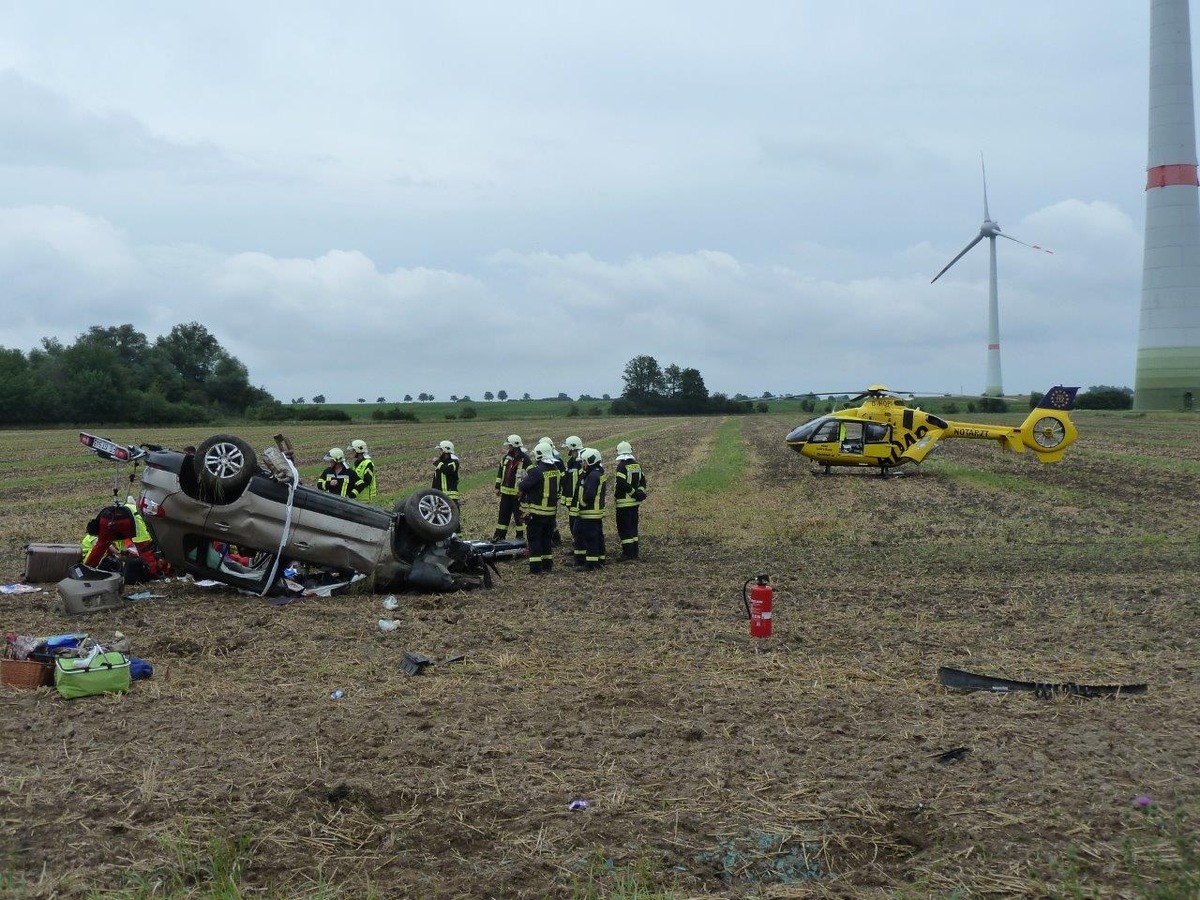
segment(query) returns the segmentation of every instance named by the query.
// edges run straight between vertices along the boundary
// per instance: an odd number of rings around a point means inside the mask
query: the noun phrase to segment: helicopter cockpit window
[[[869,443],[887,442],[888,438],[888,426],[880,423],[867,423],[865,426],[865,440]]]
[[[831,419],[823,422],[810,439],[814,443],[824,443],[835,442],[840,439],[840,427],[841,423],[835,419]]]

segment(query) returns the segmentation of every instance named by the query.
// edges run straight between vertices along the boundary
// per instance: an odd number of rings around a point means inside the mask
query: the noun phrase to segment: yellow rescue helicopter
[[[951,438],[996,440],[1003,448],[1019,454],[1031,449],[1040,463],[1058,462],[1078,435],[1069,415],[1079,388],[1056,386],[1050,389],[1019,427],[951,421],[913,407],[883,385],[873,385],[848,402],[863,401],[861,406],[839,410],[812,420],[791,431],[786,438],[788,446],[824,467],[825,475],[835,466],[876,467],[884,477],[894,468],[910,463],[921,463],[940,440]]]

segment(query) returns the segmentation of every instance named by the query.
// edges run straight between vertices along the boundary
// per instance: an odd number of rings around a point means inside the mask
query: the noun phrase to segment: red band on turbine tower
[[[1000,343],[989,343],[987,348],[989,351],[994,350],[1000,350]]]
[[[1146,191],[1154,188],[1179,185],[1200,186],[1200,181],[1197,177],[1197,166],[1194,162],[1189,164],[1173,164],[1154,167],[1147,170],[1147,180]]]

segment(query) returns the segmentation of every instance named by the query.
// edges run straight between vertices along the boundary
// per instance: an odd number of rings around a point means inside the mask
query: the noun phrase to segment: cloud
[[[894,275],[815,277],[796,267],[746,263],[725,251],[705,250],[605,260],[586,253],[496,252],[470,273],[424,267],[381,268],[359,250],[331,250],[310,258],[278,258],[262,252],[225,253],[194,245],[136,245],[105,220],[62,207],[0,209],[0,272],[18,309],[12,332],[23,350],[52,335],[67,343],[90,326],[131,323],[152,338],[185,321],[199,321],[250,368],[251,379],[282,399],[323,393],[332,400],[431,392],[445,397],[505,389],[511,394],[620,393],[624,364],[638,354],[700,370],[710,388],[731,394],[851,388],[862,382],[891,381],[922,390],[974,385],[983,375],[987,287],[985,247],[973,264],[931,286],[926,276],[936,251],[924,246],[903,251],[881,268],[895,268]],[[1002,332],[1011,387],[1022,390],[1092,372],[1092,383],[1102,381],[1091,348],[1127,348],[1129,322],[1114,313],[1130,305],[1120,290],[1094,274],[1108,257],[1127,262],[1138,242],[1127,218],[1108,205],[1070,201],[1041,210],[1019,225],[1022,231],[1044,226],[1060,235],[1063,245],[1053,258],[1015,245],[1003,247]],[[1087,303],[1058,301],[1057,289],[1069,297],[1079,279],[1088,279]],[[846,255],[834,252],[829,270],[846,266]]]
[[[193,169],[227,168],[228,164],[214,146],[208,143],[186,144],[168,140],[153,134],[131,114],[117,111],[98,113],[80,108],[61,95],[31,81],[12,69],[0,72],[0,129],[7,137],[0,145],[0,165],[33,168],[51,167],[83,171]]]

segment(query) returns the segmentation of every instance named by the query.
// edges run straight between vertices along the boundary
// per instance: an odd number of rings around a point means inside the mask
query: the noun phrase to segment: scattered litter
[[[1126,694],[1141,695],[1147,692],[1147,684],[1111,685],[1080,685],[1072,682],[1064,683],[1053,683],[1017,681],[980,675],[948,667],[940,667],[938,671],[938,681],[947,687],[967,691],[990,691],[994,693],[1003,693],[1019,691],[1033,692],[1041,698],[1059,694],[1084,697],[1115,696]]]
[[[390,595],[381,602],[383,606],[386,610],[393,611],[399,608],[399,602],[394,595]]]
[[[390,632],[396,630],[400,624],[393,620],[380,618],[378,621],[378,627],[381,632]]]
[[[932,754],[932,758],[944,763],[963,759],[970,751],[969,747],[963,746],[954,748],[938,753]]]
[[[36,592],[42,589],[32,585],[21,583],[8,584],[0,585],[0,594],[14,594]]]
[[[567,807],[568,811],[580,811],[589,809],[591,805],[590,801],[582,799],[571,800]]]
[[[167,595],[159,594],[155,594],[150,591],[141,591],[136,593],[125,595],[124,600],[129,601],[136,601],[154,599],[162,599]]]
[[[224,583],[211,579],[193,580],[194,585],[198,587],[225,587]]]
[[[339,689],[334,691],[330,695],[330,699],[335,700],[341,700],[345,695],[343,690]]]
[[[428,665],[433,663],[433,660],[421,654],[408,652],[406,651],[403,656],[401,667],[406,674],[413,676],[420,674],[423,668]]]
[[[409,675],[418,675],[426,666],[435,664],[444,665],[459,661],[465,658],[464,653],[446,657],[440,660],[435,660],[419,653],[405,651],[403,655],[401,665],[402,671]]]

